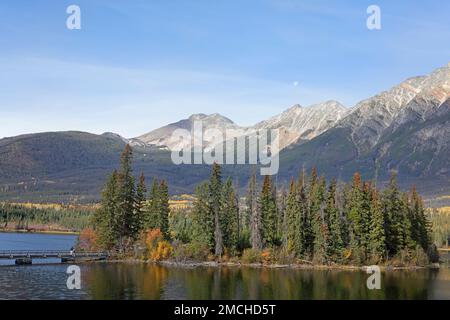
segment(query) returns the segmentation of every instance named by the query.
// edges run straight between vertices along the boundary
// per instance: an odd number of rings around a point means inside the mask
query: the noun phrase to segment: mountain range
[[[157,129],[133,139],[130,140],[131,144],[146,144],[166,147],[171,150],[181,150],[187,146],[171,136],[176,129],[192,130],[195,121],[201,121],[205,133],[208,129],[231,130],[239,130],[244,135],[248,135],[260,129],[279,129],[281,133],[280,141],[282,149],[300,140],[310,140],[334,126],[340,120],[350,111],[337,101],[326,101],[326,102],[307,107],[303,107],[299,105],[295,105],[278,115],[249,127],[243,127],[236,124],[231,120],[217,113],[209,115],[203,114],[195,114],[190,117]],[[208,148],[214,146],[214,137],[204,133],[203,140],[203,147]],[[226,138],[234,138],[240,135],[237,133]]]
[[[30,134],[0,139],[0,198],[18,200],[26,199],[48,201],[56,201],[62,199],[69,201],[90,201],[97,200],[106,175],[117,165],[121,149],[127,143],[132,144],[135,155],[135,170],[144,172],[147,177],[167,178],[172,193],[191,192],[195,184],[207,178],[209,170],[207,165],[187,165],[177,166],[171,163],[170,152],[187,146],[171,135],[177,129],[191,130],[194,122],[201,119],[204,129],[232,129],[249,134],[261,129],[279,129],[281,146],[280,159],[280,170],[277,176],[278,181],[284,181],[301,170],[316,167],[323,174],[345,180],[349,180],[355,171],[360,171],[364,178],[383,184],[392,170],[396,170],[402,187],[412,183],[428,195],[450,193],[450,64],[427,75],[411,78],[390,89],[360,102],[348,109],[336,101],[328,101],[307,107],[295,105],[278,115],[249,127],[242,127],[220,114],[197,114],[134,138],[128,139],[114,133],[105,133],[101,135],[73,131]],[[223,173],[240,179],[243,187],[251,171],[251,166],[239,165],[226,165]],[[203,147],[210,148],[214,146],[214,137],[205,135]]]

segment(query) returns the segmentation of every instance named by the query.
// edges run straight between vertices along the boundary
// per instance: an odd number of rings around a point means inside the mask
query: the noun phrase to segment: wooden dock
[[[0,259],[7,260],[15,260],[15,263],[19,265],[28,264],[32,264],[32,259],[43,259],[54,258],[61,259],[62,263],[68,262],[72,262],[78,260],[103,260],[109,257],[109,252],[81,252],[58,250],[4,250],[0,252]]]

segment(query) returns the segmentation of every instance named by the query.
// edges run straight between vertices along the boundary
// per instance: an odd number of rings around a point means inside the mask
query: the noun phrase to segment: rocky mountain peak
[[[449,98],[449,92],[450,70],[447,66],[436,70],[426,76],[417,76],[408,79],[386,91],[360,102],[354,107],[352,111],[338,126],[349,128],[352,133],[352,140],[361,152],[366,152],[378,142],[384,131],[396,121],[400,121],[405,109],[416,99],[423,100],[419,105],[423,114],[427,109],[438,106]],[[417,107],[417,103],[412,104]]]

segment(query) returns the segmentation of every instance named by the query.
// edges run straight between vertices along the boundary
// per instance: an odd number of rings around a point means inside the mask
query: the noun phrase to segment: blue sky
[[[0,6],[0,137],[32,132],[78,130],[98,133],[113,131],[127,137],[134,137],[166,124],[186,117],[193,113],[220,113],[243,125],[250,125],[280,112],[297,103],[305,106],[334,98],[349,107],[412,76],[428,73],[450,61],[450,2],[433,0],[423,1],[399,0],[394,1],[238,0],[90,0],[86,1],[2,0]],[[366,28],[367,8],[371,3],[381,7],[382,30],[372,32]],[[81,7],[81,30],[67,30],[66,25],[66,9],[71,3]]]

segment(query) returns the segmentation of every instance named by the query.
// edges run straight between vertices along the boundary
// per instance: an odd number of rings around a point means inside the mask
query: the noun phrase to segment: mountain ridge
[[[450,187],[450,65],[435,70],[428,75],[410,78],[399,84],[370,98],[361,101],[352,108],[346,108],[333,100],[308,107],[295,105],[275,116],[249,127],[240,127],[231,120],[216,113],[210,115],[198,114],[152,131],[143,142],[140,137],[128,139],[110,132],[99,135],[76,131],[38,133],[0,139],[0,198],[20,200],[29,197],[39,200],[68,199],[72,201],[92,201],[98,198],[106,175],[118,165],[120,153],[126,143],[132,144],[135,156],[135,172],[168,180],[172,193],[191,192],[195,185],[208,177],[209,169],[208,165],[172,165],[169,149],[163,146],[168,136],[176,129],[191,130],[194,120],[205,120],[207,128],[238,128],[249,134],[259,128],[278,128],[284,144],[280,153],[280,170],[277,176],[280,182],[285,181],[303,169],[309,170],[314,166],[323,174],[343,180],[349,180],[355,171],[360,171],[363,177],[381,183],[387,179],[391,170],[399,171],[399,183],[416,184],[427,193],[448,192]],[[250,166],[231,166],[224,166],[224,174],[239,178],[242,186],[251,173]],[[330,122],[326,120],[337,111],[341,113]],[[308,122],[308,117],[313,117],[314,121]]]

